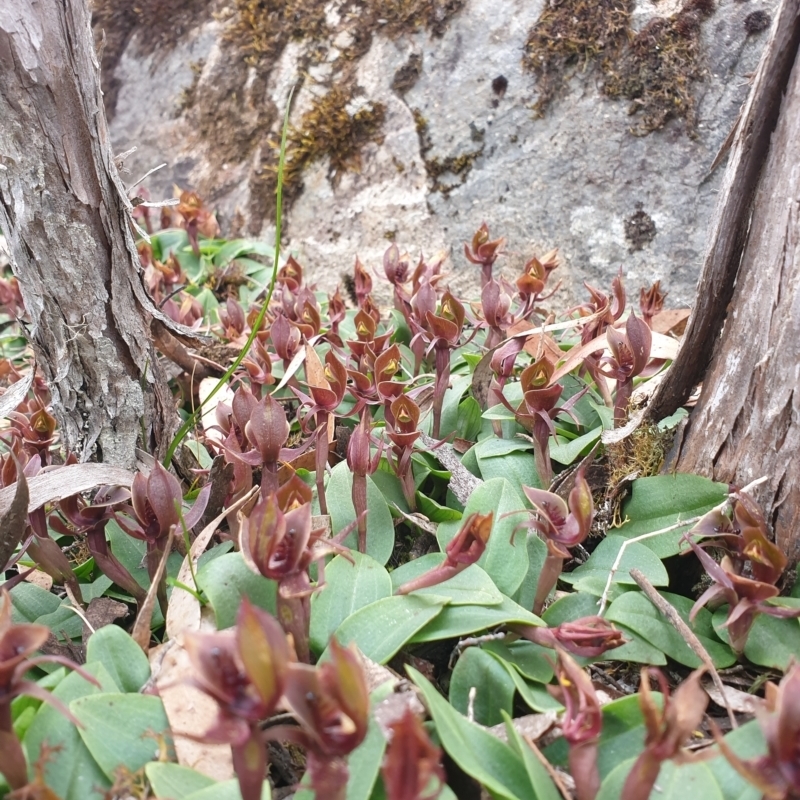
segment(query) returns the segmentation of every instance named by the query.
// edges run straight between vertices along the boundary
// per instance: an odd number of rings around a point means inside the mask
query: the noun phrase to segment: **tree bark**
[[[672,453],[668,467],[681,472],[696,472],[721,481],[744,485],[761,476],[768,478],[755,492],[773,526],[777,541],[795,564],[800,556],[800,299],[800,0],[783,0],[734,142],[699,289],[698,300],[682,351],[649,408],[653,418],[671,413],[688,395],[695,383],[703,381],[700,399]]]
[[[91,458],[128,468],[134,465],[137,442],[144,435],[142,446],[158,455],[165,449],[178,417],[148,331],[153,316],[174,327],[153,305],[141,281],[139,261],[130,227],[130,203],[113,158],[100,89],[99,72],[85,0],[41,2],[34,0],[1,0],[0,5],[0,226],[9,240],[12,267],[19,281],[30,322],[29,336],[38,363],[50,387],[63,444],[83,461]]]

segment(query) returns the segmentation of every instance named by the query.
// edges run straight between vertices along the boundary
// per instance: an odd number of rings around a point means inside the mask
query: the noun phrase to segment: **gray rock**
[[[413,255],[451,250],[448,282],[455,292],[476,296],[479,270],[465,260],[461,246],[485,220],[492,234],[507,237],[506,255],[497,263],[510,278],[529,257],[558,246],[562,257],[563,305],[583,297],[583,279],[608,290],[612,276],[622,267],[630,291],[659,278],[670,293],[669,305],[691,304],[722,169],[709,175],[711,164],[734,123],[769,31],[747,34],[743,20],[755,10],[771,13],[776,0],[723,0],[700,30],[707,76],[696,85],[696,136],[690,137],[682,120],[670,120],[663,129],[644,136],[631,135],[638,118],[629,116],[627,102],[607,99],[600,91],[602,76],[592,67],[574,74],[540,119],[531,108],[539,96],[534,75],[523,70],[521,59],[528,32],[542,11],[542,0],[470,0],[450,18],[440,39],[421,29],[392,38],[376,30],[367,51],[353,65],[335,57],[351,45],[350,19],[336,2],[324,6],[333,31],[327,43],[290,42],[267,75],[243,64],[223,38],[226,16],[201,23],[167,52],[141,56],[144,30],[134,32],[114,71],[119,90],[111,130],[116,151],[139,147],[128,162],[132,180],[164,160],[170,165],[147,181],[152,196],[171,195],[173,183],[198,189],[218,210],[223,225],[273,238],[274,224],[258,174],[270,156],[269,136],[277,133],[288,90],[301,72],[309,76],[296,93],[291,118],[296,125],[329,83],[345,76],[358,87],[356,101],[384,104],[383,138],[362,148],[360,172],[332,173],[328,158],[313,162],[303,172],[303,188],[285,215],[285,241],[323,289],[331,289],[356,257],[379,271],[389,238]],[[637,0],[631,26],[640,31],[655,14],[672,14],[680,5],[673,0]]]

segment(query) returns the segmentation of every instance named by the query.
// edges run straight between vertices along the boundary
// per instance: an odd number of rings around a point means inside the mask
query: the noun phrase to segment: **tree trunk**
[[[682,351],[650,406],[650,416],[660,417],[673,411],[701,379],[703,383],[700,399],[672,452],[669,467],[681,472],[695,472],[742,486],[764,475],[768,480],[754,491],[774,528],[776,540],[795,564],[800,558],[800,301],[800,13],[800,0],[783,0],[734,141],[720,198],[695,308]]]
[[[172,324],[154,307],[141,281],[139,262],[130,229],[130,204],[113,159],[103,106],[98,67],[85,0],[38,2],[34,0],[1,0],[0,5],[0,226],[9,240],[12,267],[19,280],[30,323],[30,338],[38,364],[50,387],[63,444],[83,461],[91,458],[129,468],[134,464],[137,441],[144,434],[143,446],[158,455],[166,447],[177,418],[172,398],[151,342],[149,327],[153,316]]]

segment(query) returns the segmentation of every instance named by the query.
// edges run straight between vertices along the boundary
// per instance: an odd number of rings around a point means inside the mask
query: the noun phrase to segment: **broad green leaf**
[[[614,562],[625,540],[622,536],[613,535],[603,539],[586,562],[569,573],[562,574],[561,581],[572,584],[577,591],[584,591],[601,595],[606,584]],[[633,568],[639,569],[654,586],[667,586],[669,581],[667,572],[660,560],[652,551],[640,543],[634,543],[626,546],[622,559],[613,579],[613,583],[628,585],[636,585],[629,572]]]
[[[562,437],[556,437],[555,442],[550,444],[550,455],[553,460],[563,465],[570,465],[580,458],[586,455],[599,440],[603,429],[601,425],[592,430],[572,440],[568,440]]]
[[[510,623],[518,623],[530,625],[543,625],[542,620],[504,596],[503,601],[499,606],[446,606],[440,614],[410,640],[415,643],[419,643],[459,637]]]
[[[107,625],[95,631],[89,638],[86,651],[86,661],[91,662],[102,662],[122,692],[138,692],[150,677],[151,673],[148,658],[127,632],[117,625]]]
[[[238,780],[233,778],[199,790],[187,795],[184,795],[183,800],[241,800],[241,794],[239,788]],[[269,782],[265,781],[263,785],[260,800],[271,800],[271,791]]]
[[[472,397],[467,397],[459,404],[457,419],[457,426],[458,436],[469,441],[475,441],[480,433],[481,425],[481,409],[477,401]]]
[[[46,744],[52,749],[48,753],[43,776],[47,784],[62,800],[104,800],[110,782],[85,746],[74,724],[53,707],[43,703],[26,733],[23,742],[30,764],[40,758],[42,746]],[[84,668],[100,682],[101,688],[95,687],[77,673],[71,673],[53,690],[53,695],[68,706],[74,699],[98,694],[102,691],[111,692],[120,690],[102,663],[87,663]]]
[[[420,629],[424,627],[442,611],[446,598],[434,596],[409,596],[386,597],[358,610],[347,618],[337,630],[335,635],[340,644],[346,645],[353,641],[367,657],[379,663],[383,664],[390,660]]]
[[[800,626],[797,619],[781,619],[760,613],[755,620],[745,643],[744,654],[750,661],[761,666],[777,669],[785,672],[792,660],[797,661],[800,654]],[[715,611],[712,618],[714,630],[724,642],[729,643],[728,631],[723,626],[727,618],[728,606],[723,606]]]
[[[463,513],[457,509],[441,504],[427,496],[422,491],[417,491],[415,495],[417,506],[417,510],[432,522],[436,523],[454,521],[458,521],[462,519]]]
[[[390,557],[394,548],[394,526],[390,510],[380,490],[368,475],[367,480],[367,554],[382,564],[386,564]],[[326,488],[326,497],[334,536],[354,521],[356,517],[352,499],[352,474],[349,470],[347,463],[343,461],[332,469]],[[353,530],[345,540],[344,544],[353,550],[357,550],[357,531]]]
[[[546,689],[545,685],[537,681],[528,680],[520,674],[520,672],[507,662],[498,658],[498,660],[513,682],[516,690],[519,694],[523,702],[536,712],[559,711],[564,708]]]
[[[442,405],[440,436],[444,437],[455,431],[456,435],[460,435],[458,427],[458,413],[463,395],[469,389],[472,379],[471,375],[460,375],[452,374],[450,382],[450,386],[445,392],[444,401]]]
[[[656,797],[660,800],[684,800],[688,797],[706,800],[723,800],[723,794],[712,773],[705,763],[689,763],[678,766],[671,761],[667,761],[662,764],[656,783],[658,790],[653,790],[650,797]],[[597,796],[597,800],[616,800],[620,797],[628,774],[635,763],[635,759],[629,759],[615,768],[603,782]]]
[[[509,715],[503,714],[509,746],[520,756],[526,769],[530,783],[536,789],[539,800],[561,800],[562,797],[542,763],[522,736],[517,732]]]
[[[436,726],[436,730],[443,747],[461,769],[480,783],[496,798],[503,800],[536,800],[537,794],[529,779],[521,758],[507,745],[479,726],[470,722],[455,710],[421,674],[412,668],[407,667],[410,677],[419,688]]]
[[[624,524],[616,530],[615,535],[630,538],[663,529],[677,523],[703,514],[726,499],[728,492],[727,484],[717,483],[696,475],[676,473],[669,475],[661,475],[639,479],[633,482],[631,497],[623,506],[622,513]],[[686,525],[666,533],[643,540],[641,544],[647,547],[661,559],[680,552],[679,542],[683,534],[692,525]]]
[[[193,792],[215,785],[215,780],[192,769],[173,763],[152,761],[145,766],[145,773],[151,785],[152,790],[158,800],[181,800]]]
[[[34,584],[27,582],[22,582],[12,589],[10,595],[12,604],[11,621],[16,624],[27,623],[34,623],[41,617],[54,612],[59,608],[61,601],[56,595]]]
[[[150,695],[109,693],[87,696],[73,700],[70,704],[70,709],[83,726],[78,731],[84,743],[109,780],[113,780],[117,769],[122,765],[133,772],[141,768],[155,757],[161,743],[172,747],[168,720],[161,699]]]
[[[233,239],[225,242],[213,256],[213,262],[215,266],[220,267],[224,266],[240,256],[252,254],[274,258],[274,246],[263,242],[244,239]]]
[[[671,658],[694,669],[703,664],[681,635],[644,595],[638,592],[627,592],[615,600],[610,606],[606,615],[608,620],[626,626]],[[687,598],[667,593],[660,593],[672,605],[697,636],[718,669],[722,669],[735,663],[736,658],[730,648],[718,640],[713,629],[711,615],[706,609],[701,609],[691,624],[688,619],[693,603]]]
[[[478,461],[507,456],[513,453],[526,452],[533,452],[533,447],[532,443],[526,440],[518,438],[514,439],[502,439],[495,437],[491,437],[482,440],[475,445],[474,450]]]
[[[553,650],[525,640],[521,640],[508,644],[504,641],[488,641],[481,645],[482,649],[492,653],[496,656],[512,666],[526,679],[543,683],[549,683],[553,677],[553,663],[555,654]]]
[[[525,513],[511,514],[525,509],[517,490],[505,478],[496,478],[480,485],[471,495],[465,510],[465,518],[474,512],[487,513],[494,510],[493,528],[486,549],[478,563],[489,575],[499,590],[509,596],[514,594],[522,583],[528,571],[528,555],[523,535],[515,535],[515,528],[526,519]],[[442,552],[460,529],[459,523],[441,523],[438,528],[437,537]]]
[[[310,631],[310,643],[313,650],[319,654],[326,647],[332,635],[347,618],[357,610],[392,594],[392,580],[384,567],[372,558],[356,551],[351,551],[347,558],[341,555],[336,556],[324,570],[325,585],[321,591],[312,597]]]
[[[488,457],[482,457],[480,450],[481,441],[478,446],[477,457],[478,463],[483,479],[487,481],[498,478],[504,478],[514,487],[519,499],[518,509],[528,506],[521,489],[522,485],[531,486],[538,486],[540,481],[536,468],[534,455],[532,451],[515,451],[504,456]],[[521,514],[517,524],[524,518]]]
[[[37,623],[45,626],[51,629],[57,639],[62,642],[65,639],[77,639],[81,638],[83,630],[83,620],[70,608],[69,601],[65,601],[54,612],[43,615],[36,620]]]
[[[512,714],[515,689],[513,679],[501,663],[490,654],[479,647],[469,647],[460,656],[452,673],[449,689],[449,699],[452,706],[459,712],[466,715],[470,705],[469,694],[474,687],[475,692],[473,705],[474,719],[478,724],[486,726],[500,724],[503,720],[501,711]]]
[[[239,552],[230,552],[205,564],[197,573],[197,583],[207,598],[214,612],[218,630],[234,626],[241,599],[244,595],[255,605],[275,615],[276,609],[277,586],[276,582],[255,574],[247,566]]]
[[[413,592],[416,595],[433,594],[448,598],[448,605],[500,605],[504,598],[485,571],[478,564],[473,564],[457,575],[442,583]],[[408,562],[392,572],[390,578],[393,592],[407,582],[416,578],[443,563],[445,557],[443,553],[431,553]]]

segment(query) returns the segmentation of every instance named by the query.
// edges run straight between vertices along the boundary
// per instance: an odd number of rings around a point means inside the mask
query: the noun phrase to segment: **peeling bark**
[[[755,492],[775,530],[776,540],[795,564],[800,558],[800,311],[800,0],[784,0],[735,142],[702,279],[694,323],[687,332],[680,368],[670,377],[651,407],[654,417],[671,412],[698,380],[704,381],[701,395],[668,467],[683,472],[696,472],[721,481],[744,485],[761,476],[769,477]],[[734,195],[738,175],[756,170],[759,176],[752,199]],[[727,296],[716,324],[707,311],[714,299]],[[713,356],[705,374],[689,361],[700,360],[704,350]],[[725,244],[727,271],[719,269],[721,262],[715,249]],[[713,285],[713,276],[729,282],[729,288]],[[775,66],[777,60],[789,66],[785,74]],[[778,119],[774,129],[762,124],[772,118]],[[760,150],[765,154],[758,162],[751,160]],[[763,128],[754,134],[753,125]]]
[[[159,455],[167,446],[178,416],[148,332],[153,316],[171,325],[152,303],[143,286],[128,216],[131,207],[112,155],[99,81],[99,72],[85,0],[41,3],[34,0],[1,0],[0,11],[0,225],[9,240],[12,267],[19,280],[31,326],[29,339],[52,393],[53,406],[65,447],[84,461],[94,459],[129,468],[134,465],[137,440],[145,436],[142,446]]]

